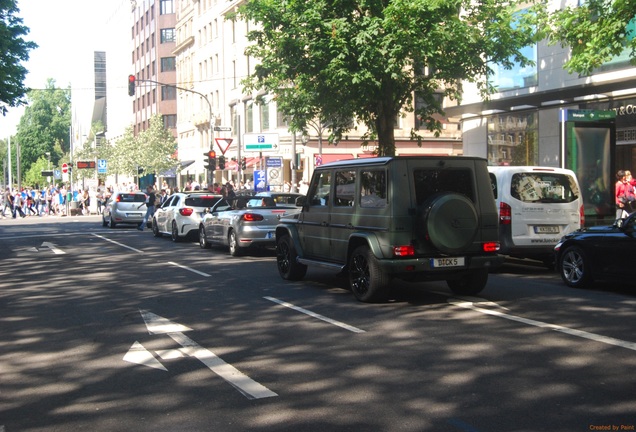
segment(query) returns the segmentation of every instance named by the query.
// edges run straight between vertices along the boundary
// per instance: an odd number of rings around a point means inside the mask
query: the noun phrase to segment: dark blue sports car
[[[628,218],[618,219],[612,226],[599,226],[580,229],[563,237],[555,247],[557,269],[565,283],[569,286],[579,288],[585,287],[595,280],[609,279],[626,280],[632,280],[634,273],[634,258],[636,254],[636,213],[632,213]]]

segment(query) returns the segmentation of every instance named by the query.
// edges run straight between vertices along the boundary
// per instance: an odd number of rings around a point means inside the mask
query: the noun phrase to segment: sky
[[[37,43],[39,47],[30,52],[30,59],[25,65],[29,72],[26,77],[25,86],[36,89],[44,88],[48,78],[53,78],[59,87],[65,88],[78,78],[76,73],[84,69],[77,67],[77,59],[90,55],[97,50],[105,50],[108,23],[113,11],[121,7],[130,7],[130,0],[17,0],[20,11],[17,16],[23,19],[23,24],[30,28],[30,32],[24,39]],[[23,108],[11,108],[5,117],[0,116],[0,138],[6,138],[15,133]]]

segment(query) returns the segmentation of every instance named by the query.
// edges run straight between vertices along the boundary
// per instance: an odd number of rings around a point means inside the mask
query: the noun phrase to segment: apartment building
[[[327,142],[327,130],[316,123],[304,137],[291,135],[284,117],[276,110],[276,104],[270,94],[245,94],[240,81],[254,71],[256,60],[243,55],[248,43],[246,36],[249,29],[249,23],[225,20],[228,13],[234,12],[242,0],[227,1],[215,0],[182,0],[177,3],[176,46],[175,51],[178,86],[186,90],[178,90],[177,109],[179,114],[177,126],[180,159],[183,167],[181,178],[195,178],[200,182],[205,182],[204,153],[211,149],[216,150],[217,160],[223,152],[226,160],[225,170],[216,170],[215,181],[219,182],[231,179],[251,179],[254,169],[265,169],[268,159],[279,159],[284,176],[277,181],[309,180],[315,165],[341,159],[373,156],[376,146],[371,142],[364,147],[360,137],[366,130],[362,127],[352,132],[335,146]],[[396,137],[397,155],[462,155],[461,133],[458,120],[444,119],[444,130],[438,139],[431,133],[421,131],[427,138],[421,147],[410,139],[410,132],[418,120],[412,112],[396,119]],[[278,144],[274,152],[246,152],[242,144],[254,134],[277,137]],[[239,162],[246,157],[246,169],[242,170]],[[257,104],[257,96],[263,100]]]
[[[601,220],[614,217],[613,191],[616,169],[636,169],[636,68],[630,65],[628,50],[588,75],[570,74],[563,67],[570,54],[570,50],[544,41],[526,49],[525,55],[534,60],[535,66],[507,70],[495,67],[492,82],[499,90],[489,101],[483,101],[475,89],[466,84],[462,105],[446,109],[448,115],[461,116],[464,154],[488,158],[490,165],[538,165],[569,168],[575,171],[582,189],[587,221]]]
[[[173,53],[175,46],[176,0],[138,0],[131,2],[133,19],[131,31],[132,45],[131,60],[135,77],[137,81],[135,94],[132,100],[133,124],[135,134],[148,128],[150,119],[154,114],[159,114],[163,117],[164,125],[176,135],[177,115],[176,90],[173,86],[176,82],[176,68],[175,57]],[[171,86],[162,86],[167,83]]]

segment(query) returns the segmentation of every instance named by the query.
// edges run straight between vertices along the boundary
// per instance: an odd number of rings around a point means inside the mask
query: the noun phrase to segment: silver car
[[[147,208],[145,204],[146,196],[143,192],[114,192],[104,205],[102,215],[102,223],[104,227],[109,226],[114,229],[118,224],[140,224],[145,216]]]
[[[275,246],[275,229],[281,216],[288,213],[297,211],[295,205],[282,206],[277,204],[271,196],[239,196],[233,199],[221,199],[203,218],[199,227],[199,243],[202,248],[209,248],[212,243],[229,246],[231,256],[238,256],[249,247],[260,246]]]
[[[196,239],[200,222],[206,209],[210,208],[220,200],[223,196],[207,192],[196,192],[176,193],[171,195],[166,200],[155,212],[153,218],[152,229],[155,237],[160,237],[164,234],[170,235],[172,241],[176,242],[189,237]]]

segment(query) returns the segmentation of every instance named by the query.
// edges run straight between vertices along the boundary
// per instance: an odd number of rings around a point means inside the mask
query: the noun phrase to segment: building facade
[[[158,114],[162,116],[165,125],[176,137],[177,114],[176,91],[174,85],[176,81],[176,70],[175,57],[173,53],[175,46],[176,0],[139,0],[132,3],[133,24],[131,29],[132,47],[132,67],[136,80],[136,90],[132,100],[133,126],[135,134],[148,128],[150,119],[153,115]]]

